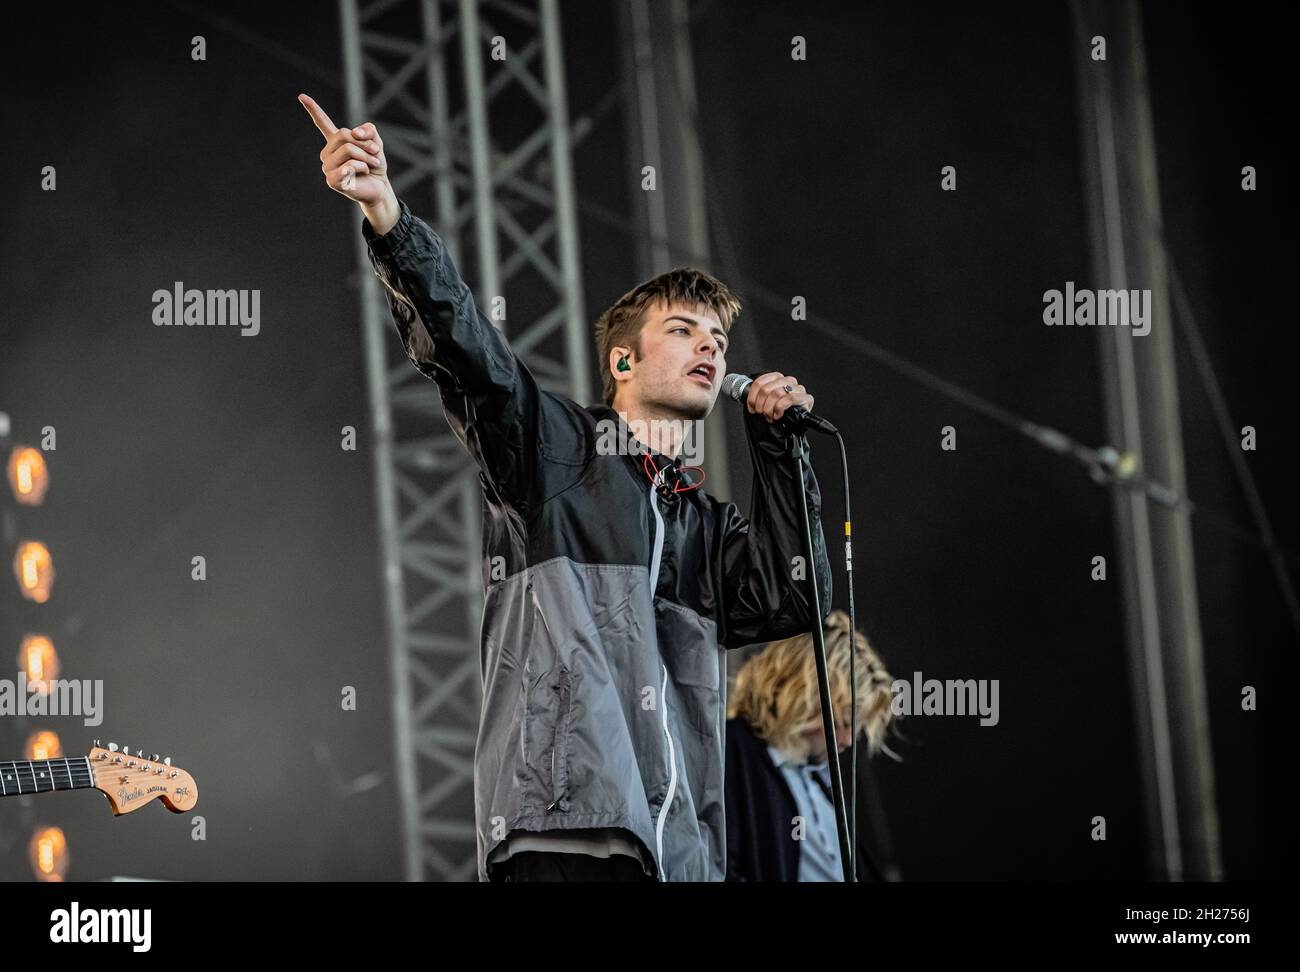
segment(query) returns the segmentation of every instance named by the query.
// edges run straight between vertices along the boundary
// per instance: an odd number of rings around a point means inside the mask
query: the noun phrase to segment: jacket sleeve
[[[440,237],[402,201],[399,221],[386,234],[378,235],[364,217],[361,228],[372,267],[385,287],[387,301],[406,353],[419,371],[437,384],[450,427],[481,468],[489,486],[515,505],[525,508],[539,498],[540,467],[547,458],[571,467],[580,464],[587,448],[587,436],[574,404],[539,388],[532,374],[513,352],[501,331],[481,313]]]
[[[812,525],[814,564],[805,563],[802,514],[798,489],[798,462],[792,451],[792,436],[760,415],[744,411],[745,426],[753,468],[753,491],[748,521],[731,502],[723,507],[721,554],[722,565],[723,645],[730,648],[780,639],[811,631],[813,622],[808,579],[816,578],[823,620],[831,608],[831,573],[821,521],[821,500],[819,488],[807,456],[806,440],[797,436],[805,455],[805,482]]]

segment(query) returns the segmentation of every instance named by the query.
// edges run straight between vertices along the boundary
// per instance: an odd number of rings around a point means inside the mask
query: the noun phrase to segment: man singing
[[[383,144],[373,123],[339,130],[312,99],[299,96],[326,142],[320,156],[327,185],[361,206],[361,229],[408,357],[437,386],[448,422],[482,471],[485,597],[481,649],[483,700],[475,757],[475,802],[480,880],[724,880],[726,869],[724,798],[725,649],[809,632],[815,622],[807,584],[815,577],[824,614],[830,607],[830,573],[820,521],[820,492],[809,466],[805,479],[813,525],[814,565],[804,563],[796,449],[807,445],[775,424],[795,404],[811,410],[814,399],[796,378],[772,371],[758,377],[749,391],[745,421],[754,474],[750,519],[706,494],[680,454],[686,429],[709,414],[720,390],[731,328],[741,304],[723,284],[704,272],[683,267],[650,279],[621,297],[595,325],[605,404],[587,407],[541,389],[497,328],[480,312],[439,237],[396,196],[389,182]],[[613,426],[630,449],[601,448],[602,435]],[[628,430],[653,430],[643,443]]]

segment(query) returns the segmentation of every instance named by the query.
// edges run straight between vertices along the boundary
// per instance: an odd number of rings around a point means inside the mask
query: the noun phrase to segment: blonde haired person
[[[741,665],[729,694],[726,764],[727,879],[733,881],[838,881],[843,879],[817,678],[811,633],[775,641]],[[860,630],[856,635],[857,729],[866,742],[867,757],[886,749],[883,739],[891,723],[891,676]],[[837,749],[842,751],[850,745],[850,623],[847,613],[836,609],[827,616],[824,626],[832,705],[837,717]],[[858,855],[860,879],[881,878],[860,842]],[[845,772],[846,804],[851,781]]]

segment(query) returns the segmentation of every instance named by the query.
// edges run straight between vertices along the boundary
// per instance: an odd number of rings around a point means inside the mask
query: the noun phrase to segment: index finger
[[[301,93],[298,99],[307,111],[321,134],[327,138],[338,131],[337,127],[323,109],[309,96]]]

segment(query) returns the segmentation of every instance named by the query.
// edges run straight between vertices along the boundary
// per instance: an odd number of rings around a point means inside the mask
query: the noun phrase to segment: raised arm
[[[555,477],[578,474],[588,445],[577,405],[540,389],[531,373],[513,352],[501,331],[483,316],[440,238],[402,202],[397,223],[386,235],[377,235],[366,220],[361,224],[373,268],[385,286],[389,305],[408,357],[422,373],[436,381],[450,425],[497,490],[514,505],[526,509],[568,484]]]
[[[361,225],[372,267],[384,286],[388,304],[408,357],[422,373],[436,382],[452,430],[483,470],[489,487],[523,510],[565,485],[564,479],[578,474],[589,444],[580,408],[574,403],[540,389],[531,373],[513,352],[501,331],[481,313],[440,237],[396,197],[388,180],[382,142],[373,123],[340,131],[309,97],[300,98],[327,142],[321,161],[328,186],[359,203],[365,215]]]

